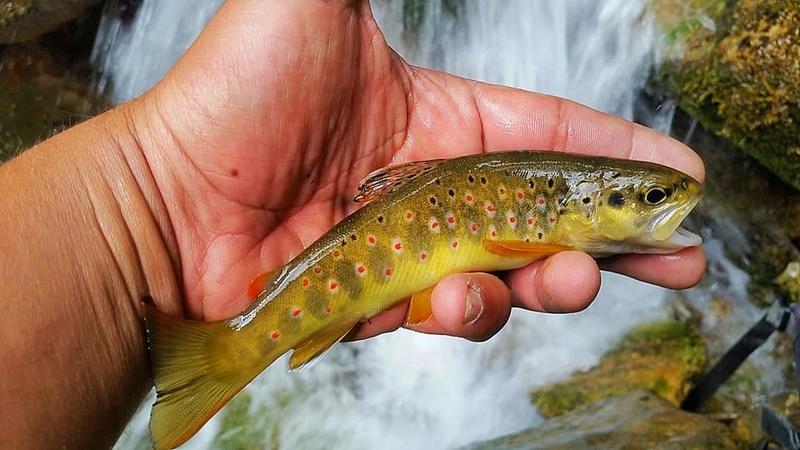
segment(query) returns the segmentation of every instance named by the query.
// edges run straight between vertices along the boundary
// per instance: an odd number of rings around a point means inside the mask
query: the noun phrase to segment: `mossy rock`
[[[460,450],[536,450],[594,448],[634,450],[655,448],[664,449],[739,449],[742,445],[723,424],[700,415],[683,411],[648,391],[634,391],[626,394],[604,399],[578,408],[561,416],[549,420],[541,426],[489,441],[468,446]]]
[[[666,62],[658,79],[657,88],[675,99],[680,106],[700,121],[703,126],[729,140],[755,158],[786,182],[800,189],[800,54],[797,31],[800,27],[800,3],[795,0],[776,0],[768,2],[757,0],[709,1],[679,19],[670,18],[665,25],[676,49],[682,52]],[[652,0],[664,10],[677,3],[673,0]]]
[[[0,44],[11,44],[31,41],[43,34],[55,30],[60,26],[79,17],[88,8],[101,2],[98,0],[7,0],[0,2]]]
[[[701,372],[706,360],[706,350],[700,338],[691,326],[675,321],[668,321],[641,326],[634,329],[608,353],[602,357],[598,366],[586,372],[574,374],[570,380],[538,389],[531,394],[532,401],[546,419],[558,416],[586,403],[640,389],[647,389],[675,405],[679,405],[691,386],[691,380]]]

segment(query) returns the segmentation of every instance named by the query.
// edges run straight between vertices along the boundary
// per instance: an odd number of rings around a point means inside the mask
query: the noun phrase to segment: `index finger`
[[[649,161],[672,167],[685,173],[702,182],[705,175],[703,163],[698,155],[682,143],[651,129],[562,98],[501,86],[476,82],[473,87],[473,96],[482,123],[485,148],[492,150],[533,149],[548,150]]]

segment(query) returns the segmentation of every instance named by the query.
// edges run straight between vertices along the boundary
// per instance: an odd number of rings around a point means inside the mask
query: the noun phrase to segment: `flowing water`
[[[584,313],[551,316],[515,310],[507,327],[489,342],[476,344],[450,338],[401,331],[362,342],[338,346],[325,360],[305,372],[288,374],[282,359],[250,385],[239,407],[251,413],[248,420],[257,441],[281,448],[447,449],[513,432],[542,422],[527,396],[532,388],[566,377],[573,371],[590,368],[633,324],[668,318],[667,291],[612,274],[604,274],[602,290],[596,302]],[[560,95],[630,119],[635,98],[659,54],[659,40],[648,19],[643,0],[556,0],[487,2],[470,0],[453,9],[457,2],[438,0],[423,3],[427,9],[415,24],[416,32],[404,28],[403,1],[373,1],[374,12],[391,45],[411,62],[477,79]],[[110,14],[104,20],[95,55],[103,74],[98,83],[100,89],[110,89],[118,102],[135,96],[157,81],[190,43],[221,2],[198,2],[144,0],[136,17],[128,23]],[[222,413],[207,426],[186,448],[210,448],[231,435],[230,425],[221,426]],[[151,397],[120,440],[118,448],[136,448],[144,442]]]

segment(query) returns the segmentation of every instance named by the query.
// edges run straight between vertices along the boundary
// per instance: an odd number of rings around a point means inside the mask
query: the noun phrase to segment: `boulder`
[[[740,449],[740,445],[726,426],[705,416],[683,411],[649,391],[637,390],[582,406],[568,413],[545,422],[542,426],[525,430],[515,434],[462,448],[462,450],[535,450],[558,449],[595,448],[632,450],[657,448],[662,449]]]

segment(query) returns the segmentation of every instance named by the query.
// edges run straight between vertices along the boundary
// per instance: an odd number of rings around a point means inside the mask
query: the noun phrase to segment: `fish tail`
[[[253,379],[264,367],[243,368],[239,361],[231,361],[236,358],[232,340],[234,335],[224,322],[202,322],[182,320],[156,310],[153,305],[145,304],[145,321],[152,371],[157,397],[152,409],[150,424],[150,435],[155,449],[170,449],[180,445],[190,438],[217,412]]]

